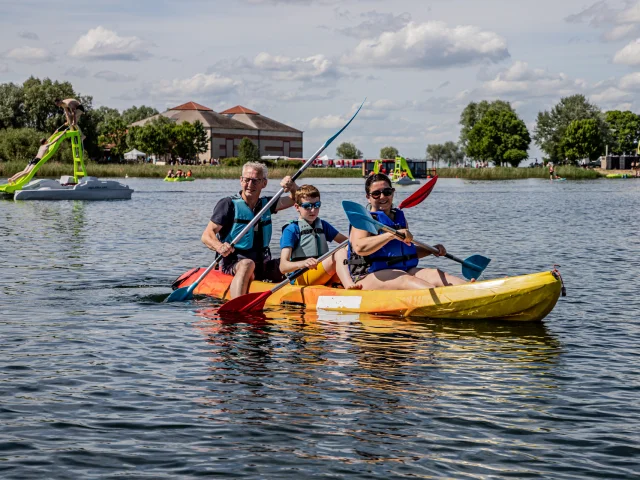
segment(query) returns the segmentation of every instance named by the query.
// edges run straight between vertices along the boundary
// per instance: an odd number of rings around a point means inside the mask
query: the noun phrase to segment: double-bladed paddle
[[[435,176],[427,182],[399,204],[398,208],[402,209],[406,208],[410,208],[419,204],[426,199],[433,189],[439,176]]]
[[[405,236],[396,230],[385,225],[374,219],[366,209],[366,208],[359,204],[351,201],[343,201],[342,204],[345,211],[352,226],[359,229],[367,231],[377,236],[380,230],[393,234],[399,239],[404,240]],[[482,273],[490,262],[489,258],[479,255],[473,255],[463,260],[446,252],[445,257],[455,261],[462,265],[462,273],[465,278],[470,279],[477,279]],[[421,247],[436,255],[440,253],[436,248],[415,240],[411,241],[416,245]]]
[[[198,285],[221,260],[223,257],[219,254],[214,261],[200,276],[196,281],[189,286],[180,288],[172,292],[166,300],[167,302],[184,301],[193,298],[193,292]],[[363,101],[352,117],[348,120],[344,126],[326,141],[314,155],[308,159],[292,177],[292,181],[295,181],[332,142],[343,131],[347,128],[359,112],[365,102]],[[238,234],[230,244],[232,246],[239,242],[246,233],[251,230],[260,219],[264,213],[268,211],[284,192],[284,188],[281,188],[272,198]]]
[[[310,270],[307,266],[294,272],[285,280],[268,291],[262,292],[244,294],[227,302],[219,308],[218,313],[235,313],[262,310],[268,297],[272,294],[294,281],[294,280]],[[347,239],[334,249],[317,258],[318,263],[332,255],[340,249],[343,248],[349,243]]]

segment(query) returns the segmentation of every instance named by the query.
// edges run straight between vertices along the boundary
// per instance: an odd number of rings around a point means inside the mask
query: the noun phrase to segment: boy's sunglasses
[[[298,205],[302,208],[307,210],[311,210],[313,208],[318,209],[320,208],[322,204],[321,201],[318,201],[314,203],[306,202]]]
[[[395,188],[388,187],[381,190],[377,190],[369,192],[369,195],[375,199],[379,199],[381,195],[383,195],[387,197],[389,197],[394,194],[395,190]]]

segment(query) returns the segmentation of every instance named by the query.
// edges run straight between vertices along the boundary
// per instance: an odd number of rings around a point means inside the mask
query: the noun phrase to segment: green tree
[[[442,144],[429,144],[426,148],[426,160],[431,161],[437,166],[441,160],[443,160],[446,154],[446,147]],[[451,166],[451,164],[448,165]]]
[[[139,107],[134,106],[127,109],[122,112],[122,117],[127,125],[150,117],[159,113],[155,108],[143,105]]]
[[[460,120],[461,129],[460,131],[459,142],[463,149],[466,149],[468,142],[468,137],[469,133],[473,128],[484,116],[489,110],[507,111],[515,113],[509,102],[497,100],[491,102],[484,100],[477,103],[475,102],[470,102],[461,113]]]
[[[464,153],[459,147],[459,145],[452,141],[447,141],[443,146],[443,153],[442,158],[449,166],[453,165],[457,165],[463,162],[464,158]]]
[[[163,116],[160,116],[141,127],[130,127],[127,137],[127,142],[128,148],[135,148],[149,154],[153,154],[158,156],[170,154],[175,143],[175,139],[174,130],[175,122]]]
[[[24,96],[23,87],[12,83],[4,83],[0,85],[0,128],[20,128],[25,126]]]
[[[610,128],[611,152],[615,154],[621,155],[625,153],[635,152],[640,140],[640,116],[630,111],[624,111],[614,110],[605,113],[605,119]]]
[[[399,154],[398,150],[395,147],[391,146],[384,146],[380,151],[380,159],[395,159]]]
[[[525,123],[512,111],[501,109],[495,109],[487,112],[480,121],[476,123],[469,133],[466,152],[468,156],[474,159],[486,161],[492,161],[497,165],[508,163],[516,168],[523,159],[527,158],[527,152],[531,139]]]
[[[54,82],[48,78],[41,80],[32,76],[24,82],[22,87],[24,95],[25,126],[33,128],[40,131],[52,132],[65,122],[63,110],[54,104],[55,98],[63,98],[77,97],[70,82]]]
[[[238,147],[238,157],[242,164],[249,162],[256,162],[260,161],[260,154],[259,150],[257,146],[254,142],[249,139],[245,137],[241,141]]]
[[[603,115],[597,106],[588,102],[582,94],[562,98],[551,110],[538,113],[536,126],[534,132],[534,138],[535,142],[552,162],[557,163],[563,161],[567,156],[563,148],[565,131],[572,122],[576,120],[594,119],[597,123],[599,134],[605,142],[609,134],[609,129]]]
[[[597,120],[592,118],[592,119],[575,120],[566,128],[562,143],[562,148],[567,159],[574,162],[580,159],[587,158],[594,160],[598,158],[603,150],[603,138],[599,129],[599,124]]]
[[[358,159],[362,158],[362,153],[353,143],[349,142],[343,142],[337,147],[336,151],[336,155],[342,159]]]
[[[99,131],[101,132],[98,138],[98,145],[102,148],[108,147],[113,155],[121,158],[127,150],[128,152],[127,125],[124,120],[120,117],[111,116],[99,124]]]
[[[40,139],[46,135],[31,128],[23,128],[15,129],[5,129],[0,131],[0,159],[3,161],[15,161],[28,162],[34,157],[40,145]]]

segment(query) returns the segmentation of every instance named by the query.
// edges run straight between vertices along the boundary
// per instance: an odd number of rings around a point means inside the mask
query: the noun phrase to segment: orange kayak
[[[536,321],[542,320],[554,307],[561,293],[561,280],[552,272],[546,271],[526,275],[488,280],[456,286],[441,287],[423,290],[399,290],[377,291],[348,290],[323,286],[305,286],[289,285],[272,294],[267,300],[266,305],[274,306],[289,305],[302,306],[310,310],[323,310],[354,313],[380,314],[405,317],[424,317],[438,319]],[[224,300],[229,299],[228,290],[233,277],[214,270],[195,288],[194,294],[209,296]],[[190,286],[205,268],[195,268],[181,275],[173,284],[174,289]],[[253,281],[250,286],[249,292],[262,292],[271,289],[275,284]]]

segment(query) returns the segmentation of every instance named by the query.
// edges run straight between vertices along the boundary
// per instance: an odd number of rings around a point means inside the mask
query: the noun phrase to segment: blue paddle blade
[[[361,230],[364,230],[374,235],[378,234],[379,230],[383,225],[375,220],[366,209],[364,206],[354,202],[345,200],[342,203],[343,208],[352,226]]]
[[[164,302],[172,302],[185,301],[194,297],[188,287],[183,287],[177,289],[170,294]]]
[[[479,278],[492,259],[476,254],[469,257],[465,259],[462,265],[462,272],[463,276],[467,279],[475,279]]]

